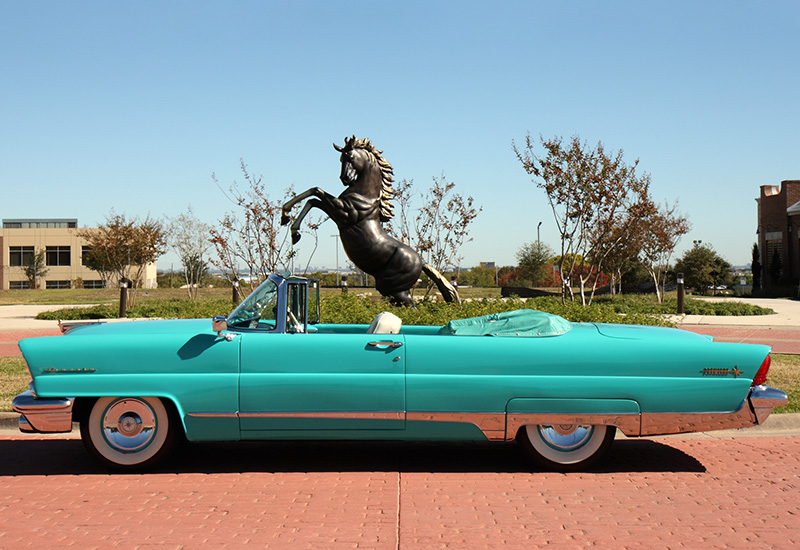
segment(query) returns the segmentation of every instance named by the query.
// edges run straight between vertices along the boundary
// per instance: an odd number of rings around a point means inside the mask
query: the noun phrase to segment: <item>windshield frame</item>
[[[270,274],[267,279],[243,300],[227,317],[228,330],[236,332],[243,331],[253,331],[265,333],[308,332],[308,279],[297,277],[284,278],[276,274]],[[290,309],[297,322],[287,319]],[[235,326],[234,323],[244,323],[248,321],[252,321],[245,326]],[[263,303],[264,298],[271,297],[274,293],[275,298]],[[269,312],[267,318],[263,317],[264,312]],[[275,312],[274,319],[271,312],[273,308]],[[293,303],[288,303],[291,298]]]

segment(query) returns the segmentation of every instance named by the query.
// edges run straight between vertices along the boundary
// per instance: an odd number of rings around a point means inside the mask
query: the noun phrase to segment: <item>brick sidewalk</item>
[[[16,331],[0,330],[0,357],[7,357],[20,356],[21,354],[17,345],[19,340],[26,338],[45,336],[53,336],[61,334],[59,330],[34,330]]]
[[[410,550],[436,548],[483,549],[570,549],[595,547],[606,549],[795,549],[800,547],[800,437],[716,439],[677,438],[616,442],[601,469],[593,473],[560,474],[531,472],[515,446],[502,444],[292,443],[191,444],[178,463],[158,473],[143,475],[108,475],[97,468],[76,440],[5,437],[0,438],[0,549],[71,547],[79,548],[162,549],[266,548],[315,549],[361,548]]]

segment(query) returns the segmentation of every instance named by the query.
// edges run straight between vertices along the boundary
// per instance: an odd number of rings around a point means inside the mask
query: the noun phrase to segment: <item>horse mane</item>
[[[391,200],[394,196],[392,185],[393,181],[393,167],[382,155],[382,151],[377,149],[368,138],[358,139],[354,136],[351,138],[345,138],[345,147],[341,150],[362,149],[368,152],[373,156],[381,171],[382,178],[381,193],[379,198],[380,202],[380,216],[381,222],[386,222],[392,219],[394,215],[393,208]]]

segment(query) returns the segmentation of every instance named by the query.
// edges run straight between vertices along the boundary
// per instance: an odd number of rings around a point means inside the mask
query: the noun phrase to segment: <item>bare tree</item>
[[[206,253],[211,246],[211,227],[197,219],[194,215],[193,209],[190,205],[186,212],[168,220],[167,233],[169,245],[179,254],[183,268],[183,272],[189,298],[193,300],[197,298],[202,277],[207,273],[207,266]]]
[[[454,192],[456,183],[449,182],[443,174],[440,178],[433,177],[431,187],[422,194],[416,193],[413,188],[413,180],[403,180],[395,185],[394,197],[397,208],[395,219],[387,229],[392,234],[416,250],[425,262],[441,273],[449,267],[457,266],[463,258],[460,254],[462,245],[471,240],[468,229],[483,208],[475,206],[473,197]],[[433,287],[432,282],[428,288],[428,293]]]
[[[561,236],[561,257],[565,259],[560,272],[562,288],[562,300],[574,299],[571,283],[576,278],[580,285],[581,302],[585,305],[591,303],[600,275],[609,256],[629,235],[639,211],[648,200],[650,179],[649,174],[637,175],[638,160],[630,166],[624,162],[622,150],[612,154],[606,152],[600,141],[595,148],[590,148],[574,135],[566,145],[560,136],[548,140],[540,136],[540,142],[545,152],[544,157],[536,154],[537,145],[529,134],[522,149],[513,144],[513,149],[526,172],[535,177],[534,182],[545,191]],[[588,301],[586,295],[587,285],[592,289]]]
[[[655,290],[658,302],[662,303],[667,271],[669,267],[672,255],[680,239],[691,230],[691,225],[686,217],[677,210],[677,202],[672,205],[665,203],[663,207],[652,206],[648,215],[642,217],[639,221],[639,232],[641,241],[640,258],[655,284]]]
[[[272,200],[261,177],[250,173],[244,161],[240,159],[240,165],[248,188],[243,192],[235,181],[225,195],[236,205],[236,211],[227,213],[210,232],[210,240],[215,248],[217,258],[211,260],[212,264],[224,271],[232,282],[237,280],[240,269],[246,270],[248,283],[252,289],[271,273],[282,270],[289,269],[296,252],[289,238],[289,230],[281,230],[282,205],[294,194],[291,188],[287,189],[280,200]],[[316,232],[319,222],[309,222],[305,227],[305,232],[314,235],[316,250]],[[213,181],[222,189],[214,174]]]

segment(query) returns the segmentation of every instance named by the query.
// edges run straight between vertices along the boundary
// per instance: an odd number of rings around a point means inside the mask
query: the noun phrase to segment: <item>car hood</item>
[[[71,329],[65,336],[70,337],[103,336],[121,336],[125,335],[138,336],[152,334],[179,334],[212,332],[211,319],[187,319],[185,320],[146,320],[101,322],[79,326]]]

